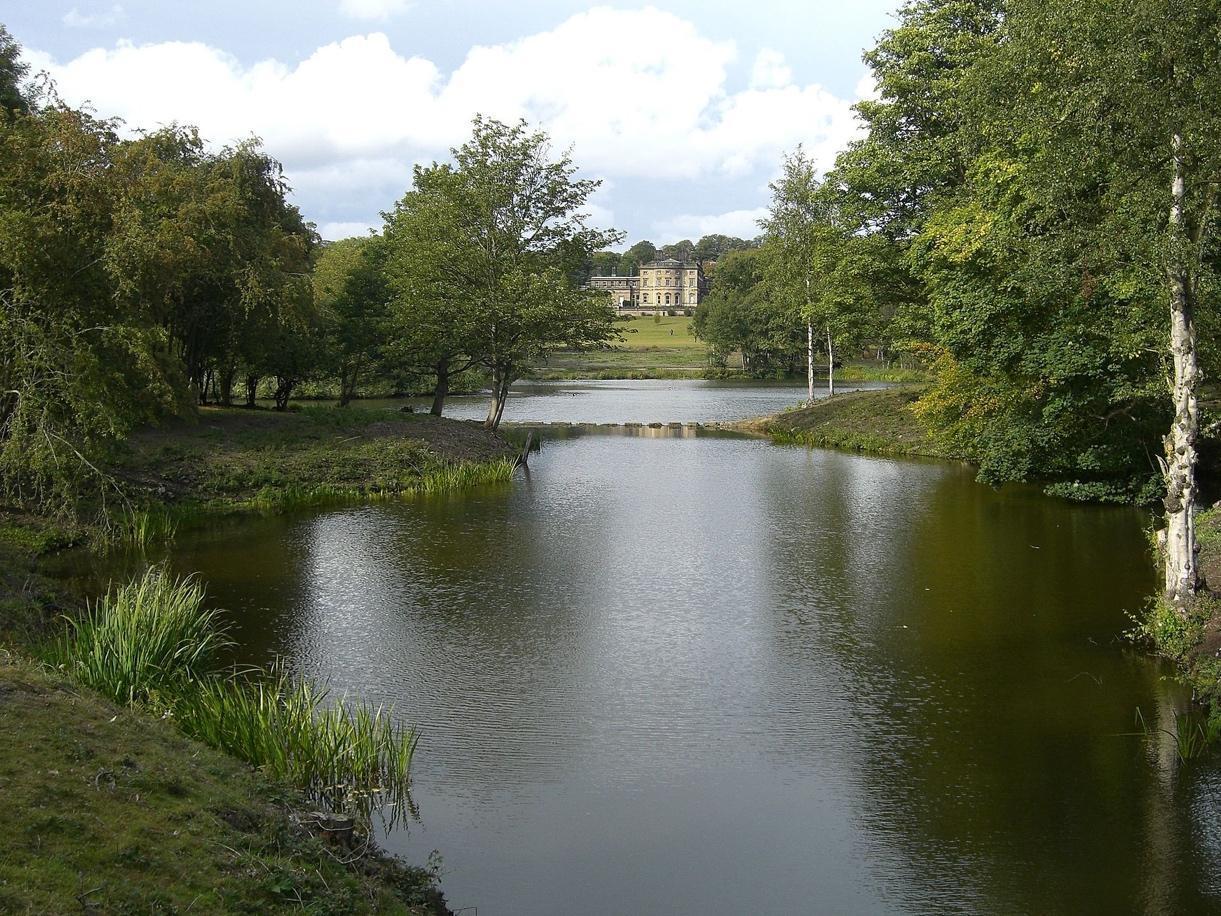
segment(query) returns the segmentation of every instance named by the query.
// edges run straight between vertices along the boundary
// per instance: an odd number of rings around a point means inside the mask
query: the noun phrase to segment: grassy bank
[[[5,751],[0,757],[0,827],[0,911],[7,913],[333,913],[446,913],[432,874],[371,852],[360,858],[324,838],[311,822],[309,803],[298,793],[267,779],[241,761],[180,735],[170,723],[101,699],[0,649],[0,733],[5,734]]]
[[[791,410],[770,418],[750,422],[750,428],[767,434],[776,442],[864,451],[884,455],[905,455],[944,458],[965,458],[949,453],[944,446],[930,438],[911,409],[923,390],[918,385],[847,393],[816,402],[813,406]]]
[[[265,511],[347,500],[459,489],[482,483],[507,481],[512,475],[515,450],[505,439],[475,424],[417,414],[354,408],[313,407],[291,412],[204,408],[197,421],[146,431],[131,438],[110,471],[130,501],[116,517],[119,538],[141,543],[164,537],[176,528],[220,512]]]

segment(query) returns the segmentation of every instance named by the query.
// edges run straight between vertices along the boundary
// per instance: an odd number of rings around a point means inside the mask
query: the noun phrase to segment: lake
[[[203,575],[212,602],[232,612],[245,661],[285,656],[299,673],[328,680],[335,690],[389,705],[423,732],[413,771],[420,821],[383,842],[416,863],[439,850],[450,907],[497,914],[922,913],[1188,913],[1221,909],[1221,779],[1215,760],[1179,762],[1172,734],[1187,695],[1121,637],[1155,585],[1141,511],[1054,501],[1029,488],[987,489],[961,464],[875,458],[725,436],[620,434],[549,439],[514,485],[458,494],[244,520],[178,538],[172,564]],[[801,389],[691,382],[551,384],[512,400],[507,418],[599,422],[720,420],[767,412],[800,400]]]

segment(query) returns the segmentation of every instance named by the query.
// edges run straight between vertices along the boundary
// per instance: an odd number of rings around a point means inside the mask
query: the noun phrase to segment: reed
[[[1165,734],[1174,740],[1177,754],[1181,762],[1185,763],[1203,755],[1217,737],[1205,728],[1197,710],[1174,713],[1174,730],[1148,725],[1140,708],[1138,707],[1135,714],[1136,723],[1146,737],[1155,733]]]
[[[112,524],[107,540],[124,545],[144,549],[156,543],[164,543],[172,541],[177,531],[180,520],[177,515],[166,506],[142,509],[129,509]]]
[[[49,648],[50,662],[63,668],[72,678],[119,703],[132,704],[146,701],[159,692],[172,691],[185,681],[203,676],[213,667],[218,652],[230,643],[224,629],[219,623],[216,612],[202,607],[204,589],[195,577],[172,579],[155,567],[138,579],[110,590],[101,600],[89,605],[82,616],[68,619],[67,632]]]
[[[395,722],[389,711],[341,699],[329,701],[327,691],[291,677],[279,667],[271,672],[254,671],[205,680],[177,696],[171,711],[180,728],[189,735],[253,764],[269,775],[301,788],[313,802],[329,809],[354,814],[366,822],[374,810],[388,811],[391,822],[412,809],[410,795],[410,767],[418,736],[414,730]]]
[[[329,700],[327,690],[291,677],[280,667],[227,674],[217,672],[218,655],[230,642],[216,612],[203,607],[204,589],[195,577],[173,579],[155,567],[133,582],[112,589],[78,619],[69,619],[67,633],[49,648],[49,660],[77,682],[119,702],[168,713],[184,733],[225,751],[304,791],[314,802],[367,820],[374,810],[388,806],[391,821],[412,808],[409,790],[410,766],[417,739],[414,730],[396,723],[388,710],[345,700]]]

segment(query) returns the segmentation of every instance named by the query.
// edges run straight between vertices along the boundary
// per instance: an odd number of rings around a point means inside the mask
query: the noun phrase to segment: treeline
[[[1189,0],[1051,0],[908,0],[897,22],[865,56],[877,81],[878,97],[856,106],[866,131],[821,179],[800,149],[783,163],[759,250],[729,255],[720,263],[712,295],[696,314],[700,335],[721,353],[740,348],[757,367],[793,369],[803,352],[809,364],[866,345],[887,355],[926,360],[936,380],[918,407],[931,429],[960,452],[977,456],[987,482],[1042,479],[1066,495],[1147,501],[1163,493],[1174,538],[1190,539],[1184,528],[1195,493],[1194,466],[1199,426],[1198,383],[1218,361],[1216,196],[1221,185],[1221,68],[1217,67],[1221,6]]]
[[[578,288],[592,253],[618,242],[618,234],[588,229],[581,211],[598,182],[578,180],[567,156],[552,159],[545,134],[477,118],[470,141],[453,151],[454,162],[415,168],[413,183],[376,236],[326,245],[289,201],[280,165],[253,140],[215,151],[191,128],[175,125],[124,139],[119,125],[61,103],[50,88],[31,88],[16,42],[0,27],[0,398],[0,488],[8,505],[71,510],[83,499],[102,512],[118,490],[105,462],[135,428],[192,413],[203,403],[252,405],[265,395],[281,410],[305,381],[335,380],[345,404],[370,381],[433,388],[439,414],[452,377],[475,366],[493,387],[487,425],[499,425],[510,384],[552,348],[602,346],[614,333],[614,313],[604,298]]]
[[[71,501],[85,480],[100,477],[99,462],[132,428],[185,412],[212,394],[228,402],[239,375],[251,390],[262,377],[275,377],[277,389],[288,389],[317,355],[309,350],[310,334],[301,332],[319,321],[311,296],[310,269],[318,238],[288,202],[279,165],[252,141],[211,153],[193,129],[174,126],[120,140],[117,125],[24,88],[17,44],[0,30],[0,176],[0,477],[11,501],[57,505]]]
[[[760,242],[756,239],[748,240],[722,234],[710,234],[704,236],[694,243],[685,239],[659,248],[646,239],[635,244],[622,253],[611,251],[597,251],[591,255],[586,270],[586,276],[635,276],[642,265],[655,260],[674,259],[680,261],[697,261],[707,264],[718,261],[730,252],[754,249]]]

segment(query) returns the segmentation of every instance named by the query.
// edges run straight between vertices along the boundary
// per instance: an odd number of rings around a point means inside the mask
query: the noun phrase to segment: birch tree
[[[857,335],[860,301],[839,282],[848,275],[843,269],[850,250],[849,239],[837,217],[837,210],[833,196],[818,179],[815,165],[800,146],[794,153],[785,157],[780,178],[771,185],[772,197],[768,217],[763,220],[765,277],[774,295],[789,302],[794,313],[805,326],[808,402],[814,402],[816,349],[824,352],[827,359],[827,383],[829,395],[835,395],[835,364],[843,338]]]

